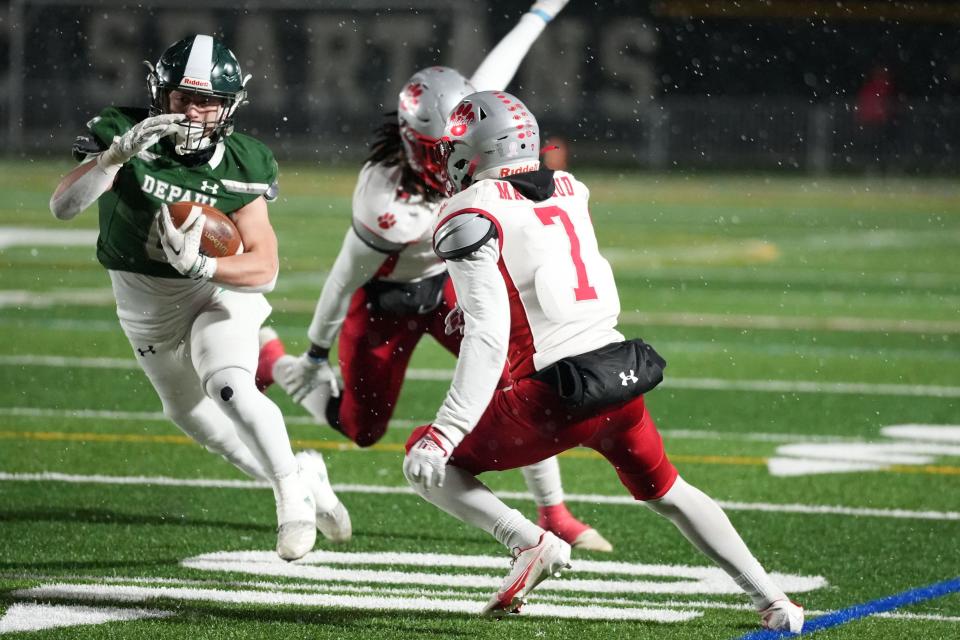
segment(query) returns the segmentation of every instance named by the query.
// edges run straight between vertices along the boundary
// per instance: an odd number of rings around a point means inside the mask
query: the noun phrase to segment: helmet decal
[[[396,217],[393,213],[387,212],[377,217],[378,226],[382,229],[386,230],[392,228],[396,223]]]
[[[400,95],[400,108],[404,110],[414,110],[419,104],[419,99],[423,92],[423,84],[416,82],[411,82],[406,86],[404,90]]]
[[[469,103],[462,103],[450,114],[449,121],[450,124],[449,129],[450,136],[455,137],[461,137],[467,132],[468,124],[477,120],[473,112],[473,105]]]
[[[430,188],[441,192],[441,185],[435,180],[439,168],[433,162],[433,148],[443,133],[447,115],[464,97],[474,91],[468,80],[452,68],[436,66],[417,71],[407,82],[398,97],[398,121],[407,164]]]
[[[466,96],[451,112],[446,123],[443,136],[435,146],[432,165],[438,168],[435,178],[442,186],[445,195],[451,195],[464,189],[477,178],[498,177],[537,170],[539,166],[539,129],[535,118],[521,101],[506,92],[483,91]]]
[[[198,89],[212,91],[213,86],[210,79],[213,56],[213,38],[207,35],[197,35],[193,41],[180,83],[181,86],[194,90]]]

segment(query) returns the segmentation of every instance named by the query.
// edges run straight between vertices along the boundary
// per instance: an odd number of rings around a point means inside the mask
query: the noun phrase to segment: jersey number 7
[[[543,225],[553,225],[555,217],[559,219],[568,237],[570,244],[571,259],[575,268],[577,279],[577,284],[574,291],[576,301],[594,300],[598,298],[596,291],[589,283],[586,268],[581,256],[580,242],[573,224],[566,211],[556,206],[547,206],[545,207],[535,207],[534,211]]]

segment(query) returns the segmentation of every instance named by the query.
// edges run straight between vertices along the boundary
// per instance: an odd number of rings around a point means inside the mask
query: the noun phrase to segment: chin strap
[[[204,126],[193,126],[193,123],[188,122],[177,126],[177,130],[175,134],[175,150],[178,155],[187,155],[199,152],[214,144],[213,139],[214,135],[204,136]]]

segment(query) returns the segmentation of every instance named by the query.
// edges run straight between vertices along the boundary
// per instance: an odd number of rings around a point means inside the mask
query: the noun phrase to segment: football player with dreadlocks
[[[308,334],[311,348],[298,358],[283,353],[275,334],[265,328],[260,366],[260,379],[274,380],[321,422],[329,424],[360,446],[371,446],[384,435],[395,406],[412,351],[424,334],[430,334],[451,353],[458,354],[462,335],[456,324],[455,297],[444,264],[431,247],[432,221],[443,197],[435,177],[437,168],[431,160],[432,147],[442,133],[446,116],[462,97],[479,89],[504,89],[513,77],[524,56],[546,26],[566,4],[568,0],[542,0],[535,3],[516,25],[490,52],[469,80],[452,68],[431,67],[413,74],[400,94],[397,113],[387,114],[388,120],[380,129],[354,191],[352,225],[323,287]],[[608,552],[613,548],[597,531],[573,517],[565,504],[558,463],[552,458],[523,469],[524,478],[538,505],[541,524],[578,548]],[[338,358],[344,383],[341,390],[327,356],[339,332]]]
[[[270,150],[256,139],[233,131],[233,115],[245,100],[247,81],[234,54],[218,38],[195,34],[169,46],[147,76],[151,109],[108,107],[87,123],[87,131],[77,139],[73,151],[80,164],[61,180],[49,204],[56,218],[68,221],[97,201],[100,229],[96,255],[111,277],[120,324],[134,349],[137,360],[161,398],[164,414],[188,435],[253,478],[269,482],[274,490],[278,522],[277,553],[287,561],[302,557],[314,546],[317,529],[334,542],[351,537],[350,518],[330,487],[323,461],[314,451],[293,454],[280,408],[257,390],[254,379],[258,355],[258,329],[271,310],[263,294],[273,288],[279,268],[277,241],[268,217],[267,201],[276,198],[278,166]],[[191,200],[211,205],[229,215],[241,234],[243,252],[233,256],[213,258],[198,253],[204,215],[174,226],[167,204]]]

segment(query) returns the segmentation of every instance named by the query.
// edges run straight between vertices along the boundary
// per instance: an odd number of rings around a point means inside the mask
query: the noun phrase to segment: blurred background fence
[[[571,142],[575,162],[666,170],[678,169],[830,172],[957,173],[960,167],[960,8],[956,2],[740,0],[634,2],[573,0],[532,49],[509,88],[523,97],[538,115],[544,135],[560,135]],[[143,59],[155,60],[166,46],[189,33],[215,33],[224,38],[253,78],[249,103],[239,113],[239,127],[268,141],[281,159],[315,161],[322,164],[354,163],[364,155],[366,141],[385,111],[393,110],[401,84],[418,68],[436,63],[454,66],[469,76],[489,49],[529,7],[528,1],[352,0],[191,1],[13,0],[0,6],[0,147],[9,155],[64,155],[84,122],[106,104],[146,104]]]

